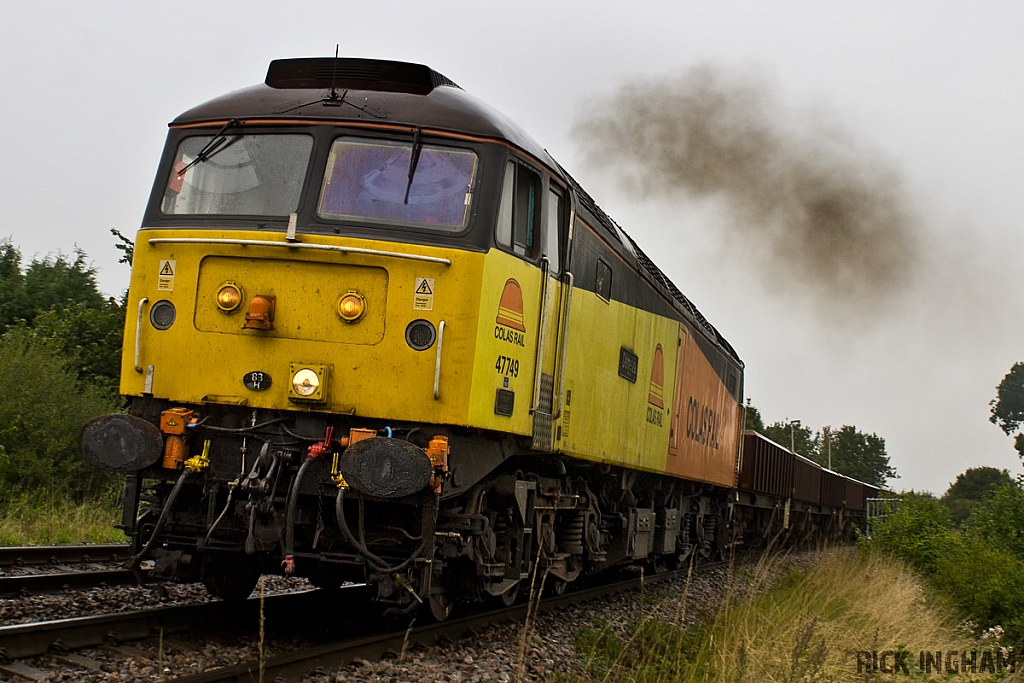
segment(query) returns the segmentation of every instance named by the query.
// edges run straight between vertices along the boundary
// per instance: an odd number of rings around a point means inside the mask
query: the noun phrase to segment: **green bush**
[[[872,529],[872,544],[900,558],[926,573],[933,574],[938,570],[939,562],[945,555],[949,546],[953,542],[954,534],[948,509],[930,494],[910,492],[903,494],[898,510]]]
[[[111,396],[118,394],[118,388],[125,319],[124,309],[112,298],[97,306],[76,302],[70,303],[61,310],[54,308],[38,314],[31,329],[34,336],[55,346],[68,359],[68,367],[76,372],[81,384],[106,389]]]
[[[1003,548],[1015,557],[1024,560],[1024,485],[1018,481],[1003,484],[993,488],[992,492],[973,508],[973,516],[967,526],[967,532],[974,538],[987,545]]]
[[[899,511],[874,528],[871,543],[909,562],[928,577],[936,590],[963,616],[982,629],[1001,626],[1010,642],[1024,644],[1024,486],[1018,481],[995,486],[988,496],[973,504],[970,520],[960,531],[954,530],[947,508],[932,496],[912,493],[904,494]]]
[[[955,534],[939,561],[932,583],[952,604],[952,606],[982,629],[1001,625],[1011,643],[1024,643],[1024,562],[1003,548],[989,544],[972,533]]]
[[[66,491],[73,496],[82,498],[99,495],[110,486],[110,477],[87,465],[77,454],[76,439],[83,424],[93,417],[116,411],[121,403],[106,387],[86,386],[78,382],[77,374],[69,369],[69,360],[54,343],[41,339],[24,327],[17,327],[0,336],[0,500],[9,500],[21,494],[39,489]]]

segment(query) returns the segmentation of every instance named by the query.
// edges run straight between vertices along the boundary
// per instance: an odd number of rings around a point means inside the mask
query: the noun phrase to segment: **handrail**
[[[143,369],[140,363],[141,349],[141,334],[143,314],[143,306],[149,301],[148,297],[144,297],[139,300],[138,307],[134,355],[134,368],[137,373],[143,373]]]
[[[556,420],[560,418],[562,410],[562,403],[564,391],[566,357],[567,353],[567,335],[571,309],[574,278],[572,273],[566,269],[564,274],[565,304],[559,338],[561,349],[558,371],[557,392],[557,411],[553,412],[552,419]]]
[[[280,242],[265,240],[232,239],[224,238],[151,238],[147,241],[150,245],[163,244],[214,244],[244,246],[260,246],[293,249],[305,249],[380,256],[436,263],[451,266],[451,260],[446,258],[363,248],[300,242]]]
[[[550,263],[548,257],[544,255],[541,259],[542,282],[541,295],[541,309],[538,340],[535,363],[535,378],[533,395],[530,409],[530,413],[535,412],[539,406],[546,334],[546,328],[548,313],[548,279],[550,268]]]
[[[439,400],[439,387],[441,367],[443,338],[446,324],[444,320],[440,320],[438,329],[437,346],[435,366],[434,386],[433,393],[435,400]]]

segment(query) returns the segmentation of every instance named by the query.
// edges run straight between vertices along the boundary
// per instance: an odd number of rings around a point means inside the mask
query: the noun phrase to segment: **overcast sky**
[[[128,267],[118,264],[109,228],[132,234],[138,229],[169,121],[184,110],[219,94],[260,82],[273,58],[331,55],[339,42],[341,55],[424,62],[510,116],[534,136],[639,243],[733,344],[747,365],[747,393],[768,421],[796,418],[813,427],[850,424],[885,437],[892,463],[901,475],[894,487],[941,491],[966,467],[988,465],[1022,471],[1011,441],[986,420],[995,386],[1014,362],[1024,360],[1022,285],[1024,178],[1024,4],[955,2],[506,2],[189,2],[19,3],[6,9],[0,29],[0,126],[3,164],[0,168],[0,236],[9,236],[28,258],[81,246],[93,260],[104,292],[117,295],[128,285]],[[920,227],[921,276],[873,310],[852,309],[839,297],[829,306],[785,284],[785,263],[768,273],[730,238],[720,204],[671,196],[641,198],[637,187],[625,188],[614,167],[591,162],[590,143],[573,125],[614,102],[623,84],[666,82],[701,64],[754,81],[773,97],[778,125],[799,131],[824,126],[890,171]]]

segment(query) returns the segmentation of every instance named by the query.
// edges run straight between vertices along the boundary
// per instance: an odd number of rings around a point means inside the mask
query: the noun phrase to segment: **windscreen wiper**
[[[228,121],[210,140],[199,152],[196,157],[180,170],[176,174],[182,177],[188,169],[201,162],[204,162],[236,141],[241,137],[240,135],[234,136],[230,141],[222,134],[229,128],[239,124],[239,120],[233,118]]]
[[[416,127],[414,134],[413,144],[408,175],[408,181],[404,200],[404,204],[408,204],[409,194],[418,163],[422,147],[422,143],[420,139],[421,129]]]

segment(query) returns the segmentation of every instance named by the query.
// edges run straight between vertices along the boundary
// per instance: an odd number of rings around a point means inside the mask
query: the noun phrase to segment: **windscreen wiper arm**
[[[422,143],[420,139],[421,129],[416,127],[414,134],[413,144],[408,175],[408,181],[404,200],[404,204],[408,204],[409,194],[418,163],[422,147]]]
[[[222,135],[228,128],[239,124],[238,119],[230,119],[211,139],[199,152],[196,157],[183,168],[177,172],[177,176],[183,176],[185,172],[193,166],[201,162],[204,162],[220,151],[221,151],[242,136],[235,136],[229,143],[227,136]]]

